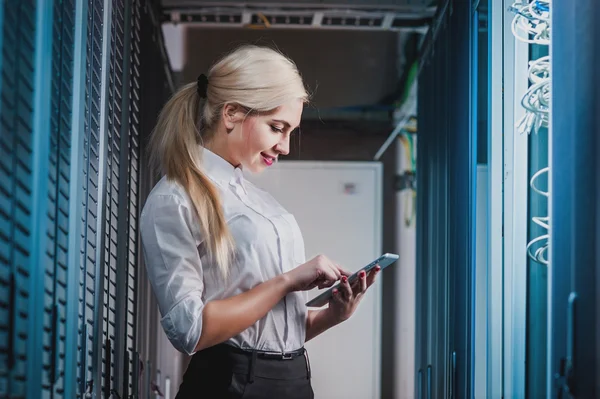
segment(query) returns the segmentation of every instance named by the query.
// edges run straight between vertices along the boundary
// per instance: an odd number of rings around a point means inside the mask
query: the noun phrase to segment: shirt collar
[[[218,155],[203,147],[201,149],[204,170],[209,177],[224,184],[229,184],[235,186],[241,186],[246,192],[246,188],[244,184],[244,179],[242,167],[235,167]]]

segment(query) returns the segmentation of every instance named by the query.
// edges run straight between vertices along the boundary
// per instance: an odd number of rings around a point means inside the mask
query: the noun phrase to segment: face
[[[299,125],[303,108],[302,100],[297,100],[281,106],[269,114],[248,115],[242,110],[234,110],[235,116],[231,119],[232,113],[225,117],[227,119],[225,124],[228,131],[227,137],[230,160],[235,164],[241,164],[245,170],[254,173],[259,173],[275,163],[279,156],[289,154],[290,136]]]

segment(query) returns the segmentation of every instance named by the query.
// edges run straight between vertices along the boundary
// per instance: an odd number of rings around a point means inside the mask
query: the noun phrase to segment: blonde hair
[[[308,95],[296,66],[290,59],[273,49],[251,45],[246,45],[236,49],[215,63],[207,73],[208,82],[205,99],[200,97],[197,82],[185,85],[172,96],[162,109],[150,140],[150,152],[152,161],[160,166],[167,179],[174,180],[183,186],[192,201],[199,224],[205,240],[205,247],[211,260],[217,264],[222,276],[227,277],[233,251],[233,240],[226,223],[217,189],[202,170],[200,146],[214,135],[224,105],[228,103],[237,104],[254,112],[270,112],[287,102],[297,99],[308,102]]]

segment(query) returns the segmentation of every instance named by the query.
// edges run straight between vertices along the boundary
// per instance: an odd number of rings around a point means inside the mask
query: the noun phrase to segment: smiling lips
[[[264,153],[260,153],[263,158],[263,160],[267,166],[271,166],[276,160],[277,158]]]

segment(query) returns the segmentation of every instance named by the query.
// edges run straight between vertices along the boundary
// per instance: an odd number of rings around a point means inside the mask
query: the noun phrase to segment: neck
[[[239,162],[236,162],[234,157],[231,153],[230,149],[225,137],[224,139],[221,134],[217,134],[211,140],[205,143],[204,147],[225,160],[235,167],[239,167]]]

